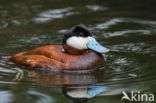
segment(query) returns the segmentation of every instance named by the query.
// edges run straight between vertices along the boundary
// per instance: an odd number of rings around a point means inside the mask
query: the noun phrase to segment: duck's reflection
[[[103,73],[104,72],[99,71],[92,73],[48,73],[47,75],[47,73],[32,71],[30,71],[29,74],[29,81],[35,82],[43,84],[51,84],[62,85],[62,92],[66,97],[70,99],[75,103],[86,103],[89,99],[94,97],[103,92],[107,89],[107,87],[103,85],[95,85],[99,83],[103,80],[103,77],[101,77]]]
[[[75,103],[85,103],[90,99],[105,91],[107,88],[106,86],[97,86],[93,85],[91,86],[63,86],[62,89],[63,94],[68,98],[69,98]]]
[[[51,73],[43,72],[33,71],[29,71],[28,75],[29,77],[29,81],[35,82],[43,84],[50,84],[65,85],[88,85],[92,84],[101,83],[101,82],[103,79],[102,74],[103,76],[103,72],[99,71],[88,73],[59,73],[49,72]]]

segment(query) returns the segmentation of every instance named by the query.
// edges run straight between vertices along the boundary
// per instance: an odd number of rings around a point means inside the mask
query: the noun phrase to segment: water
[[[121,103],[122,91],[126,91],[129,95],[131,91],[145,93],[156,94],[156,52],[156,29],[155,0],[145,1],[147,0],[139,0],[135,1],[129,0],[110,0],[96,1],[92,0],[86,1],[87,0],[74,1],[70,0],[66,1],[60,0],[43,0],[45,1],[37,0],[16,0],[12,1],[6,0],[1,0],[0,3],[0,96],[0,103],[73,103]],[[114,51],[104,55],[106,61],[106,65],[100,68],[100,70],[93,73],[80,74],[58,73],[43,73],[35,71],[23,70],[12,63],[8,62],[6,57],[22,51],[30,50],[40,46],[54,44],[61,44],[62,33],[73,26],[81,23],[85,24],[94,35],[97,40],[103,45]],[[129,103],[126,99],[124,103]],[[138,102],[140,103],[146,103],[145,102]]]

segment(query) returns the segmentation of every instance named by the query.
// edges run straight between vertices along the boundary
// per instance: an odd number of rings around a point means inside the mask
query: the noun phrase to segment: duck
[[[14,55],[9,58],[9,61],[14,63],[21,67],[32,70],[51,71],[82,71],[80,70],[89,71],[95,70],[98,68],[103,64],[104,64],[104,60],[103,53],[105,53],[109,52],[109,49],[99,44],[93,36],[93,34],[88,30],[86,26],[82,24],[79,24],[72,27],[72,28],[68,30],[63,33],[62,44],[58,45],[50,45],[42,46],[32,50],[28,51],[21,52]]]

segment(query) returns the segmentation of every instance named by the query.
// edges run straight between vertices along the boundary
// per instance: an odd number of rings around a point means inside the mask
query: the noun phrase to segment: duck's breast
[[[73,59],[70,63],[70,68],[75,69],[81,69],[79,70],[84,69],[94,69],[100,66],[104,63],[104,59],[102,55],[102,54],[97,53],[93,51],[89,50],[88,53],[83,54],[83,55],[78,56],[74,58]]]

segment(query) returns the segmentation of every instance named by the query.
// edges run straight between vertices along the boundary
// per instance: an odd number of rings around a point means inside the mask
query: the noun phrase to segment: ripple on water
[[[115,18],[113,19],[112,19],[104,23],[96,24],[97,25],[93,27],[96,29],[101,30],[107,29],[111,26],[116,25],[118,25],[116,24],[124,21],[120,18]]]
[[[102,35],[101,34],[106,38],[109,38],[117,36],[121,36],[129,34],[136,34],[147,35],[151,35],[155,33],[156,33],[155,26],[156,28],[156,21],[144,20],[137,19],[131,18],[112,18],[112,19],[105,21],[107,22],[97,24],[92,27],[91,26],[91,30],[92,30],[96,31],[97,29],[98,34]],[[129,27],[129,24],[135,25],[141,25],[139,29],[139,26],[136,29],[135,26],[131,27]],[[127,30],[125,26],[122,26],[122,24],[124,24],[127,23]],[[116,28],[119,28],[119,30],[116,30]],[[115,32],[110,32],[110,31],[114,31]],[[112,30],[114,29],[117,31]],[[115,26],[120,26],[118,27]]]
[[[94,11],[109,10],[109,8],[108,7],[104,7],[99,5],[87,5],[86,7],[91,10]]]
[[[127,23],[134,23],[148,25],[152,27],[156,27],[156,21],[145,20],[141,20],[132,18],[112,18],[112,19],[105,22],[106,23],[95,24],[97,25],[93,28],[98,29],[104,30],[102,29],[107,29],[114,25],[118,25],[118,23],[126,22]]]
[[[16,71],[9,68],[10,67],[7,59],[9,57],[5,56],[0,56],[0,72],[9,73],[16,73]]]
[[[34,34],[27,34],[27,36],[23,35],[24,36],[18,36],[14,37],[14,40],[8,41],[8,44],[3,47],[5,48],[1,49],[5,52],[0,52],[1,53],[5,53],[6,49],[8,51],[12,49],[14,52],[15,53],[16,53],[29,50],[36,48],[40,46],[47,45],[57,44],[61,42],[62,33],[52,33],[50,34],[40,34],[42,35]]]
[[[10,69],[11,67],[10,68],[11,64],[7,61],[7,57],[3,56],[1,57],[0,58],[0,84],[13,84],[13,85],[18,83],[16,82],[14,82],[13,79],[14,79],[17,72],[17,70],[15,69]]]
[[[55,101],[51,96],[44,94],[46,93],[37,92],[39,91],[29,90],[28,93],[29,95],[36,96],[38,98],[35,103],[54,103]],[[33,99],[33,101],[34,101],[34,100]]]
[[[0,30],[5,28],[8,27],[8,22],[2,21],[0,21]]]
[[[30,37],[26,37],[22,38],[24,37],[18,39],[18,43],[19,41],[21,45],[22,44],[24,46],[26,45],[24,44],[38,45],[42,45],[40,44],[44,45],[55,44],[61,41],[60,38],[61,40],[62,34],[58,33],[54,33],[52,34],[45,34],[41,35],[33,34],[35,35]]]
[[[105,76],[107,78],[103,83],[107,84],[108,86],[112,87],[112,85],[119,85],[120,83],[120,87],[131,84],[131,85],[144,83],[149,81],[150,80],[154,80],[155,76],[153,72],[154,71],[149,71],[149,69],[154,69],[155,64],[151,63],[153,62],[141,61],[143,60],[141,59],[146,60],[146,58],[150,60],[150,57],[152,61],[153,56],[147,56],[143,54],[138,53],[124,52],[126,53],[112,54],[107,57],[106,65]],[[108,66],[108,70],[107,68]]]
[[[60,9],[56,9],[50,10],[40,13],[38,17],[34,18],[34,22],[39,23],[47,22],[47,21],[56,19],[65,17],[66,16],[75,15],[76,14],[80,14],[77,12],[72,12],[73,8],[72,7],[68,7],[66,8]]]
[[[13,94],[9,91],[0,91],[0,103],[11,103],[13,100]]]
[[[103,36],[107,37],[105,38],[117,36],[123,36],[121,35],[132,33],[130,34],[137,33],[141,33],[145,35],[147,34],[151,34],[153,32],[150,30],[122,30],[124,31],[119,31],[111,33],[107,33]]]
[[[132,43],[126,43],[118,44],[111,46],[111,50],[117,50],[133,52],[141,54],[146,54],[153,55],[153,53],[154,53],[156,49],[155,45],[154,43],[152,47],[151,44],[148,44],[144,42],[134,43],[130,42]]]

